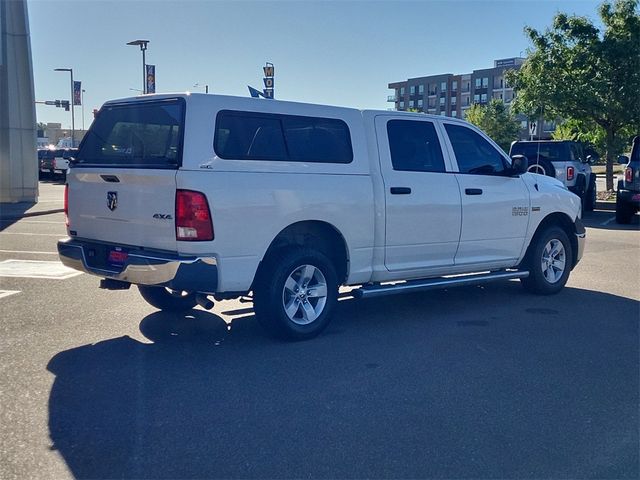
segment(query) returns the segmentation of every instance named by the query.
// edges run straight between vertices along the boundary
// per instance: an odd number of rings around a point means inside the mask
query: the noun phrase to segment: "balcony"
[[[387,102],[396,102],[398,101],[398,97],[394,95],[389,95],[387,98]]]

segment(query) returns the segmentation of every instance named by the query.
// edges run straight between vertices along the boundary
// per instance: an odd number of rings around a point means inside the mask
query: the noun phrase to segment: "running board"
[[[351,292],[352,295],[357,298],[368,298],[393,294],[408,293],[454,287],[476,285],[482,284],[494,281],[524,278],[529,276],[529,271],[501,271],[489,273],[436,278],[420,280],[415,280],[394,284],[374,285],[364,286]]]

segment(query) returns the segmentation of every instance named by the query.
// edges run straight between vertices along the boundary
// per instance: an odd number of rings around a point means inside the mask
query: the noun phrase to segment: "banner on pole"
[[[73,103],[78,106],[81,105],[81,101],[82,97],[81,92],[81,81],[74,81],[73,84],[73,90],[74,96]]]
[[[156,91],[155,65],[146,64],[146,76],[147,82],[146,87],[147,85],[146,92],[149,93],[155,93]]]

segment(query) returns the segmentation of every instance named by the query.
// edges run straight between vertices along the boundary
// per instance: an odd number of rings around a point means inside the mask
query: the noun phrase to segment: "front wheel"
[[[529,270],[529,277],[521,279],[523,286],[528,290],[538,294],[548,295],[557,293],[562,289],[568,280],[573,256],[570,242],[565,231],[561,227],[553,226],[548,228],[534,238],[525,262],[526,266]]]
[[[178,312],[189,310],[195,307],[196,303],[195,294],[171,289],[163,287],[138,285],[138,288],[141,295],[149,304],[163,311]]]
[[[288,251],[284,250],[271,255],[262,267],[254,291],[254,308],[258,321],[272,334],[279,337],[299,340],[312,338],[324,330],[330,322],[332,312],[337,301],[338,281],[335,267],[329,258],[319,251],[303,248],[294,248]]]

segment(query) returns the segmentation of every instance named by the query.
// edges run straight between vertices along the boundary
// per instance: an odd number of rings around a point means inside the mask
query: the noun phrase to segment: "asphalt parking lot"
[[[309,342],[285,343],[267,338],[256,323],[250,303],[223,301],[207,312],[199,308],[182,317],[156,311],[143,301],[135,289],[112,292],[98,289],[98,278],[59,269],[54,243],[65,235],[61,184],[41,182],[41,202],[33,215],[2,219],[0,235],[0,343],[0,479],[55,478],[640,478],[639,458],[640,284],[640,216],[630,226],[616,226],[613,211],[601,210],[585,215],[588,239],[585,254],[562,293],[547,298],[526,294],[517,281],[358,301],[346,296],[339,302],[336,318],[323,335]]]

